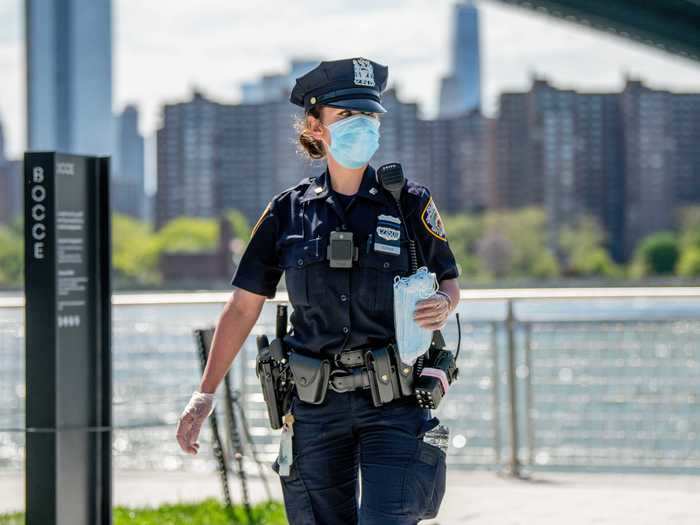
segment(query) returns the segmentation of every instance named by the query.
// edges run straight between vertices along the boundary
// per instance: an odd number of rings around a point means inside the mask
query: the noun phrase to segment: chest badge
[[[389,215],[379,215],[376,228],[374,244],[374,251],[396,255],[400,254],[400,231],[401,220],[397,217]]]

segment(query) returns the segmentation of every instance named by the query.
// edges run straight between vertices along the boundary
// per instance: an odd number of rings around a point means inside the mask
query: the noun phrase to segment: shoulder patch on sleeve
[[[267,215],[270,213],[272,205],[272,201],[270,201],[267,205],[265,209],[264,209],[256,223],[253,227],[251,233],[251,239],[255,234],[255,233],[259,226]]]
[[[431,195],[421,214],[421,222],[429,233],[441,240],[446,241],[446,234],[444,226],[438,210]]]

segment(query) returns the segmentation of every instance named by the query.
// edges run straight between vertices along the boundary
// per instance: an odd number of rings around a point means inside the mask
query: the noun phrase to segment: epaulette
[[[407,180],[406,187],[407,193],[420,197],[424,196],[427,190],[426,186],[417,182],[413,180]]]
[[[276,196],[277,197],[283,196],[285,194],[295,190],[301,189],[305,186],[308,186],[317,177],[313,176],[308,176],[310,177],[305,177],[301,179],[296,183],[286,188],[279,192]]]
[[[418,211],[426,193],[429,193],[426,186],[409,179],[407,179],[404,191],[405,196],[402,199],[407,208],[404,212],[404,216],[409,216]]]

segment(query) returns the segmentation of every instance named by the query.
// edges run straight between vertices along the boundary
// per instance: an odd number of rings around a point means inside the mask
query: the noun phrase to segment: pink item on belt
[[[443,388],[443,392],[446,393],[449,387],[449,383],[445,371],[435,368],[426,367],[421,370],[420,376],[427,376],[434,377],[440,380]]]

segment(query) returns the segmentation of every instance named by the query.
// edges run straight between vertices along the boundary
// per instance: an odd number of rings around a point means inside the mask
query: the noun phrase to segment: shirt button
[[[384,262],[383,265],[384,268],[388,268],[390,266],[389,262]]]
[[[349,329],[347,326],[344,326],[342,330],[343,330],[344,333],[348,333]]]
[[[299,266],[303,265],[303,259],[299,258],[297,261],[297,263]]]
[[[345,294],[341,294],[340,298],[343,302],[347,300],[347,295]]]

